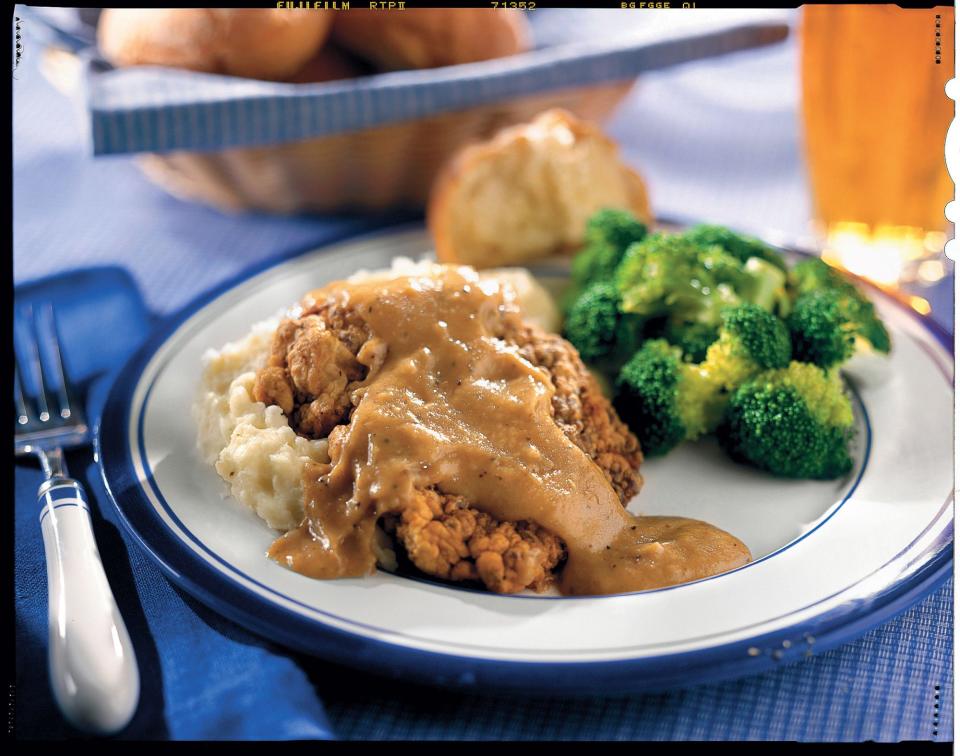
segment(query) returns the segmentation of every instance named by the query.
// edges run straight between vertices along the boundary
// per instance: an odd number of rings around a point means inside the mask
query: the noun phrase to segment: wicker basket
[[[631,89],[634,79],[583,88],[550,92],[431,117],[295,143],[265,147],[232,149],[215,152],[178,152],[142,155],[137,159],[146,176],[175,196],[205,203],[227,211],[258,210],[279,213],[357,209],[423,208],[434,178],[447,159],[463,145],[489,137],[501,128],[532,119],[538,113],[550,107],[562,107],[587,120],[603,121]]]

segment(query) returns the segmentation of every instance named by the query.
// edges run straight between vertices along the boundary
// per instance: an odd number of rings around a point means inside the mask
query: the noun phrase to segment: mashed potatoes
[[[253,399],[253,385],[257,369],[265,362],[279,317],[255,324],[246,338],[205,353],[200,395],[193,409],[199,430],[198,445],[205,460],[213,465],[235,499],[251,508],[273,528],[286,531],[297,526],[303,517],[301,474],[307,460],[328,461],[326,440],[310,440],[295,434],[279,406],[267,406]]]
[[[303,516],[301,474],[306,461],[328,462],[327,441],[306,439],[293,431],[279,406],[267,406],[252,398],[256,371],[265,363],[279,316],[254,325],[246,337],[205,354],[199,394],[194,406],[194,416],[198,426],[198,447],[205,460],[213,465],[235,499],[253,510],[272,528],[285,531],[297,527]],[[524,316],[548,330],[557,330],[560,323],[559,314],[549,294],[523,268],[484,271],[483,277],[495,277],[513,289]],[[389,270],[359,272],[351,277],[352,281],[382,277],[386,278],[428,272],[432,264],[398,257]],[[379,561],[389,567],[393,556],[385,552]]]

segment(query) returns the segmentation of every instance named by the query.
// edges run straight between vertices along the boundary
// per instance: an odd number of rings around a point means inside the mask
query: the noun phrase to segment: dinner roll
[[[516,54],[530,48],[530,35],[526,19],[521,11],[486,8],[458,8],[454,9],[420,9],[386,10],[354,9],[337,12],[333,24],[332,38],[345,49],[385,70],[430,68],[474,62]]]
[[[115,66],[158,65],[265,80],[283,80],[299,72],[318,50],[328,35],[334,11],[303,9],[206,9],[202,8],[140,9],[115,8],[102,11],[98,27],[98,42],[103,55]]]
[[[427,219],[439,260],[485,267],[518,264],[559,253],[571,253],[582,245],[587,218],[601,208],[625,208],[649,223],[652,219],[644,181],[636,172],[621,162],[617,145],[594,124],[580,120],[565,110],[553,109],[540,114],[533,122],[504,129],[490,140],[464,149],[449,163],[435,182],[427,208]]]
[[[336,46],[327,44],[323,47],[295,74],[286,80],[292,83],[316,83],[354,78],[367,74],[367,67],[364,63],[340,50]]]

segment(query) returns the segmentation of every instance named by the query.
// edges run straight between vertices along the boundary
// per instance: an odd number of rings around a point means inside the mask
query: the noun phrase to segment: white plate
[[[441,684],[494,686],[545,691],[643,689],[748,673],[847,641],[918,599],[947,577],[952,549],[952,358],[928,323],[894,301],[878,296],[878,309],[892,333],[894,350],[878,370],[850,376],[858,427],[854,471],[846,480],[825,482],[780,480],[730,461],[710,439],[644,463],[645,487],[630,509],[648,514],[674,514],[704,519],[742,538],[755,558],[744,568],[683,586],[607,597],[502,596],[381,573],[367,578],[318,582],[287,570],[263,556],[276,534],[249,510],[223,495],[222,481],[195,453],[196,432],[190,413],[204,350],[244,336],[251,324],[270,316],[311,289],[364,268],[385,267],[397,255],[420,257],[430,245],[419,228],[348,241],[269,268],[204,298],[171,321],[125,368],[112,391],[98,437],[105,482],[126,524],[172,579],[222,613],[275,640],[337,661]]]

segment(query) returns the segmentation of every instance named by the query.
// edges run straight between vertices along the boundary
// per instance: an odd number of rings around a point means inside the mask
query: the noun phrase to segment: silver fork
[[[81,483],[68,477],[63,450],[90,442],[90,429],[66,377],[53,307],[45,304],[36,314],[30,306],[22,311],[30,336],[20,340],[26,354],[23,362],[15,349],[15,455],[32,454],[38,458],[46,478],[38,493],[48,583],[49,675],[55,699],[69,722],[82,729],[104,735],[122,729],[133,716],[139,697],[139,673],[131,641],[109,586],[94,538],[86,494]],[[26,375],[35,378],[36,392],[29,392]],[[40,344],[48,345],[47,369],[42,358]]]

